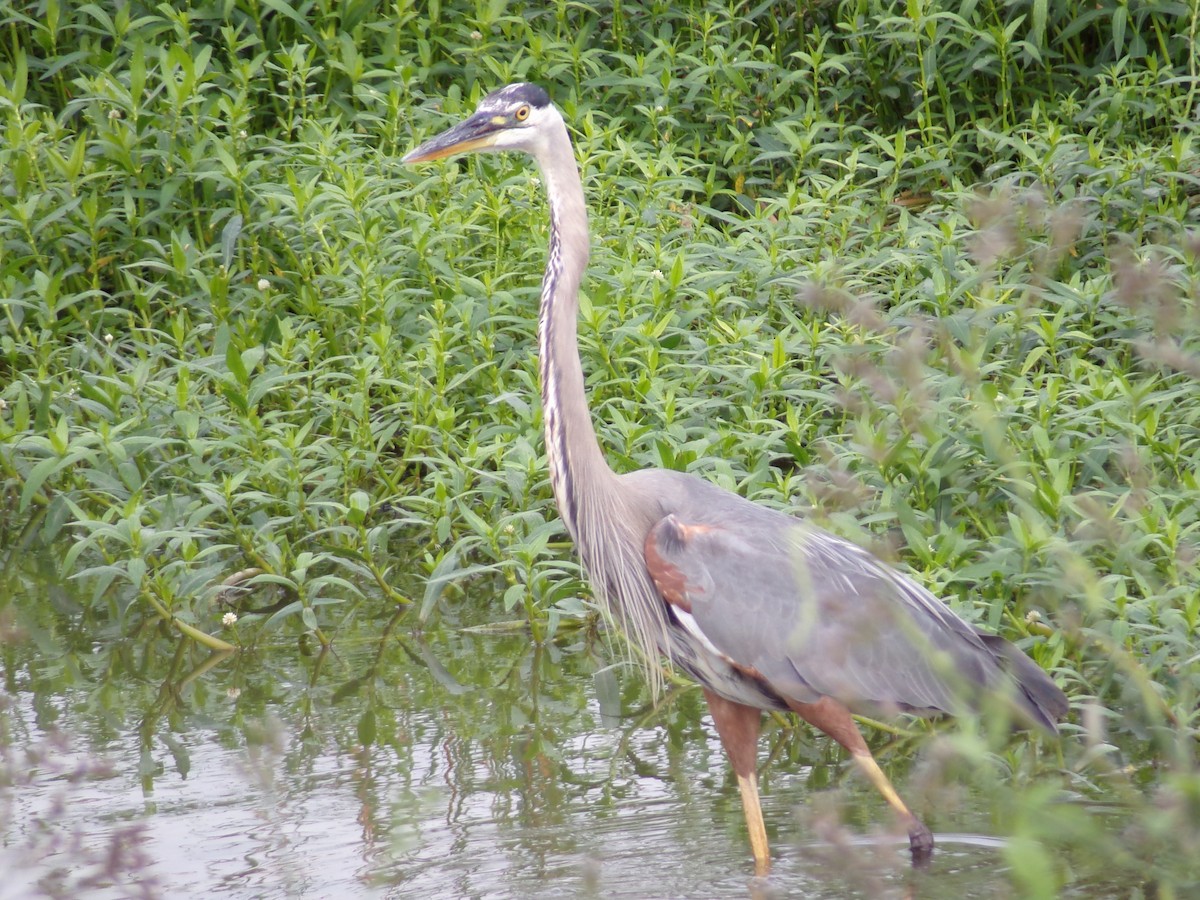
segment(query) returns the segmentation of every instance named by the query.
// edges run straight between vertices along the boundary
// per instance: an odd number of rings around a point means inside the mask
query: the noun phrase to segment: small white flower
[[[655,268],[651,273],[652,277],[657,280],[663,280],[664,276],[661,270]]]
[[[268,279],[264,278],[260,278],[257,282],[257,287],[260,292],[266,292],[270,287],[270,283]]]
[[[470,34],[471,39],[476,42],[481,41],[483,36],[481,32],[477,30],[473,30]]]
[[[243,140],[247,138],[248,134],[247,134],[246,130],[243,129],[238,131],[238,138]]]
[[[661,104],[659,104],[655,106],[655,111],[656,113],[660,113],[664,112],[665,107]]]
[[[106,344],[111,345],[114,340],[114,336],[110,333],[106,333],[103,338]]]
[[[114,108],[109,110],[108,117],[110,120],[114,120],[122,118],[122,112],[118,109]]]
[[[225,613],[222,618],[222,624],[227,627],[234,625],[238,620],[238,615],[231,611]]]
[[[235,687],[231,687],[227,689],[227,697],[232,700],[237,700],[241,693],[240,688]]]
[[[1,412],[7,409],[7,405],[6,401],[2,398],[0,398],[0,412]]]

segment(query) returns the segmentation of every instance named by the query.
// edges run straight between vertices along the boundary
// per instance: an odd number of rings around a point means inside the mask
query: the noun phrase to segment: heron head
[[[549,125],[562,120],[545,90],[531,83],[515,83],[488,93],[471,116],[422,144],[403,157],[402,163],[409,164],[438,159],[462,153],[517,150],[537,156]]]

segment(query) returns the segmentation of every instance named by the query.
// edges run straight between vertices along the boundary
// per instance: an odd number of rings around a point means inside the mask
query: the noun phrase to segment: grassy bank
[[[547,219],[534,172],[507,157],[405,171],[397,158],[503,81],[542,82],[573,124],[593,218],[593,251],[580,335],[601,440],[617,470],[656,465],[693,470],[759,501],[805,514],[910,568],[966,616],[1019,641],[1064,684],[1080,712],[1063,780],[1069,794],[1112,789],[1141,811],[1096,850],[1123,872],[1160,859],[1168,888],[1194,878],[1198,587],[1200,423],[1196,133],[1200,5],[902,3],[582,5],[254,3],[101,7],[0,3],[0,537],[10,598],[40,569],[89,588],[71,622],[102,641],[174,625],[198,641],[333,640],[349,620],[400,604],[422,622],[458,601],[463,577],[491,579],[497,603],[545,637],[587,615],[577,570],[553,509],[540,439],[533,330]],[[1031,851],[1028,884],[1068,882],[1071,874]],[[49,629],[64,627],[50,605],[0,600]],[[1053,844],[1065,821],[1048,814],[1026,831]],[[222,584],[232,577],[257,591],[239,600]]]

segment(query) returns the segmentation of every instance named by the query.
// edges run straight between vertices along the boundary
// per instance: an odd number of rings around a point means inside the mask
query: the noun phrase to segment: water
[[[946,819],[966,834],[942,834],[931,871],[914,875],[885,805],[845,767],[827,741],[769,726],[761,747],[774,758],[764,777],[764,811],[776,858],[770,879],[753,879],[739,798],[697,690],[678,690],[657,710],[647,710],[635,676],[621,676],[620,720],[601,713],[596,682],[603,651],[574,636],[550,648],[536,648],[524,635],[480,635],[449,621],[421,640],[403,631],[381,640],[382,621],[346,629],[333,654],[304,655],[293,644],[212,659],[165,636],[111,647],[52,648],[33,638],[6,646],[1,771],[13,784],[0,793],[0,900],[40,895],[113,898],[134,896],[555,898],[560,897],[1004,897],[1012,894],[1000,839],[988,836],[989,811],[960,802]]]

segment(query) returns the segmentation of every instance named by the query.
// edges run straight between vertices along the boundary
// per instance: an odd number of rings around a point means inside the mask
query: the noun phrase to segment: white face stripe
[[[490,149],[494,151],[523,151],[537,157],[546,145],[546,131],[556,124],[562,122],[562,118],[556,109],[552,105],[541,108],[530,106],[530,115],[523,121],[518,121],[513,118],[517,107],[512,107],[503,113],[497,112],[497,116],[504,115],[510,123],[504,129],[496,132]]]

